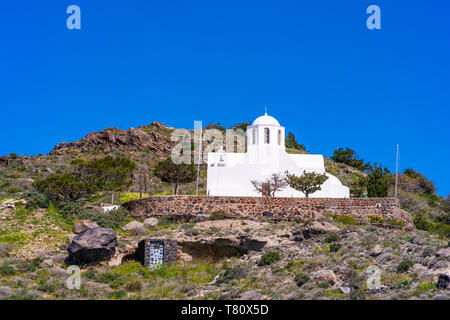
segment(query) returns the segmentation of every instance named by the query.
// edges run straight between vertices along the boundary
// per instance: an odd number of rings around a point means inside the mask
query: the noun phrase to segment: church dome
[[[266,114],[264,115],[259,117],[255,120],[254,121],[252,125],[254,126],[257,125],[271,125],[280,126],[279,122],[273,117]]]

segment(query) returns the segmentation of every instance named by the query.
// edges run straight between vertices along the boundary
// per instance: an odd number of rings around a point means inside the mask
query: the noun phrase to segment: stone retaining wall
[[[289,219],[312,217],[317,214],[325,214],[348,215],[363,223],[367,223],[369,219],[368,215],[378,215],[386,219],[403,221],[406,227],[414,227],[410,214],[400,208],[399,200],[395,198],[272,198],[268,199],[260,197],[235,197],[213,196],[155,196],[147,198],[134,200],[123,204],[130,212],[130,216],[144,218],[154,216],[172,216],[189,219],[200,214],[210,214],[221,210],[231,217],[258,217],[267,211],[272,214],[264,214],[275,219]]]

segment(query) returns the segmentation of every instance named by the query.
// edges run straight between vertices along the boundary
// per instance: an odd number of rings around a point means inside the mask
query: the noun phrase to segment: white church
[[[208,154],[207,185],[207,194],[213,196],[245,196],[260,197],[261,193],[257,192],[251,182],[252,180],[261,181],[265,180],[274,173],[284,174],[287,170],[290,174],[301,175],[304,171],[308,172],[325,173],[328,177],[319,190],[308,196],[312,198],[349,198],[349,188],[345,186],[334,176],[325,172],[324,160],[322,155],[302,154],[288,154],[285,150],[285,130],[274,117],[266,114],[255,119],[252,125],[247,127],[247,153],[229,153],[222,150]],[[304,193],[288,187],[275,193],[275,197],[305,197]]]

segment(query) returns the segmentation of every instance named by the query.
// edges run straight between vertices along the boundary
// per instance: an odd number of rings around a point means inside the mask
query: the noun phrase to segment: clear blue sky
[[[396,143],[400,144],[400,168],[414,167],[434,181],[441,196],[450,192],[449,158],[450,44],[449,1],[324,0],[320,1],[196,1],[162,0],[92,1],[41,1],[4,1],[0,7],[0,95],[2,139],[0,143],[0,154],[18,153],[32,155],[49,152],[55,144],[81,139],[90,132],[113,126],[125,129],[158,121],[170,126],[192,128],[194,119],[230,125],[254,119],[263,113],[265,103],[269,111],[312,152],[331,156],[335,148],[348,146],[356,150],[362,158],[372,162],[377,161],[394,171]],[[81,30],[68,30],[66,26],[66,7],[71,4],[80,5],[82,19]],[[367,30],[365,9],[372,4],[381,6],[381,30]]]

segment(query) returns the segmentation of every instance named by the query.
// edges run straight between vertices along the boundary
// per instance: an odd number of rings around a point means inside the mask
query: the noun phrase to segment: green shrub
[[[299,273],[295,275],[294,281],[298,287],[300,287],[310,280],[310,278],[308,274],[303,273]]]
[[[87,270],[84,274],[84,278],[85,277],[88,279],[92,280],[96,280],[98,276],[98,272],[97,271],[93,269],[91,269]]]
[[[390,225],[402,227],[406,226],[405,225],[405,223],[403,221],[395,219],[386,219],[386,223]]]
[[[43,292],[52,293],[56,291],[57,287],[55,283],[53,282],[47,282],[46,280],[42,279],[40,279],[38,283],[38,290],[42,291]]]
[[[211,214],[210,219],[211,220],[223,220],[228,218],[227,214],[223,211],[219,210],[221,211],[216,211]]]
[[[108,297],[112,299],[120,299],[124,298],[128,296],[127,293],[123,290],[117,290],[119,291],[114,291],[109,294]]]
[[[41,263],[42,263],[43,259],[41,258],[34,258],[26,265],[25,270],[31,272],[35,272]]]
[[[406,273],[409,269],[409,268],[413,266],[414,264],[411,260],[407,259],[403,259],[397,267],[397,273]]]
[[[338,234],[334,233],[331,233],[327,235],[324,240],[325,243],[330,243],[335,242],[339,240],[339,238]]]
[[[385,219],[382,217],[378,215],[368,215],[369,219],[370,219],[370,223],[383,223]]]
[[[71,202],[66,201],[58,203],[59,212],[61,213],[63,217],[70,220],[74,222],[80,220],[90,220],[96,222],[100,227],[111,228],[119,228],[123,226],[126,222],[128,218],[128,211],[124,208],[120,208],[117,210],[113,210],[106,212],[100,211],[96,211],[85,208],[81,202]]]
[[[0,266],[0,275],[5,276],[11,276],[17,273],[14,267],[8,264],[3,264],[5,265]]]
[[[142,283],[140,281],[136,280],[131,282],[130,282],[126,284],[125,288],[127,291],[136,292],[141,291],[142,287]]]
[[[97,223],[100,227],[109,228],[119,228],[123,226],[126,222],[128,218],[128,211],[124,208],[120,208],[117,210],[113,210],[106,212],[99,212],[91,210],[87,211],[81,216],[79,220],[88,219]]]
[[[233,267],[229,267],[227,268],[222,272],[221,273],[216,281],[216,284],[227,283],[235,279],[245,278],[246,272],[241,266],[235,266]]]
[[[362,289],[356,288],[358,289],[354,289],[351,291],[349,296],[351,300],[365,300],[366,295],[364,291]]]
[[[337,243],[332,243],[334,244],[330,244],[329,249],[330,247],[330,252],[337,252],[342,246],[341,244]]]
[[[105,271],[107,272],[100,273],[96,278],[97,281],[101,283],[109,284],[121,277],[122,276],[109,271]]]
[[[264,253],[261,258],[259,262],[258,261],[258,266],[263,266],[270,265],[275,262],[281,260],[279,253],[273,251],[269,251],[265,253]]]
[[[27,209],[48,208],[49,204],[49,200],[48,197],[41,193],[34,191],[30,191],[32,192],[28,192],[23,195],[23,198],[27,201],[26,206]]]
[[[352,216],[346,215],[335,215],[337,214],[333,215],[333,220],[337,222],[339,222],[345,225],[353,225],[358,224],[358,221],[353,218]]]

